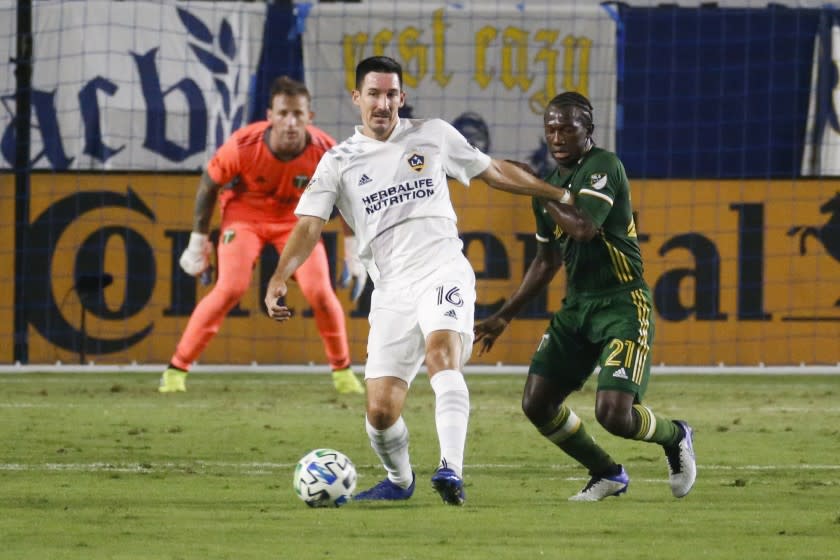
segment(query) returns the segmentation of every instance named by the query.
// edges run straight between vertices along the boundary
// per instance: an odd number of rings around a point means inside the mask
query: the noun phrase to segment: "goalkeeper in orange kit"
[[[336,144],[331,137],[312,125],[311,96],[304,84],[282,76],[272,83],[266,121],[256,122],[236,131],[215,153],[201,177],[195,202],[193,230],[187,247],[180,259],[181,269],[193,276],[199,276],[209,269],[213,246],[208,237],[211,218],[218,198],[222,217],[217,255],[218,278],[214,287],[197,305],[160,381],[159,392],[185,392],[187,371],[218,331],[223,319],[240,300],[250,285],[254,266],[265,244],[271,243],[279,255],[297,221],[294,210],[322,155]],[[336,390],[341,393],[363,393],[364,389],[352,370],[343,309],[332,287],[324,242],[319,242],[314,251],[296,272],[295,279],[311,307],[329,361]],[[345,227],[345,272],[343,282],[353,281],[352,300],[358,299],[368,277],[353,247],[355,240]]]

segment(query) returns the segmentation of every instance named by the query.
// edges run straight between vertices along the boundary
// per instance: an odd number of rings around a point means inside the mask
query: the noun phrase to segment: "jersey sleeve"
[[[614,155],[610,154],[606,156],[601,156],[587,165],[587,175],[583,177],[581,187],[576,196],[575,205],[586,212],[599,227],[604,223],[620,190],[625,188],[621,163]]]
[[[313,216],[322,218],[326,221],[330,219],[336,202],[341,178],[338,167],[338,163],[328,151],[321,159],[309,183],[301,197],[295,210],[295,215],[299,217],[304,216]]]
[[[468,186],[472,178],[487,169],[491,162],[491,158],[470,144],[461,133],[450,124],[442,120],[437,120],[442,128],[443,164],[444,170],[447,175],[456,179],[463,184]]]
[[[550,217],[541,202],[534,196],[531,205],[535,220],[536,230],[535,236],[538,242],[551,246],[556,246],[560,241],[562,233],[559,228]]]
[[[238,143],[238,135],[234,134],[220,147],[217,150],[206,167],[206,172],[216,185],[224,185],[228,183],[240,174],[240,163]]]

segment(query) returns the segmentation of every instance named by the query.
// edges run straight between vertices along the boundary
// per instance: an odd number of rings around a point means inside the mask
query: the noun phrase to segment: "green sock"
[[[657,414],[647,407],[636,403],[633,407],[633,412],[637,419],[639,428],[637,432],[631,439],[656,443],[666,447],[676,445],[682,437],[682,432],[678,425],[669,419]]]
[[[539,428],[541,434],[571,457],[587,468],[591,474],[599,474],[609,471],[615,467],[616,463],[605,450],[601,448],[587,432],[581,421],[574,412],[565,405],[562,405],[556,417],[549,423]]]

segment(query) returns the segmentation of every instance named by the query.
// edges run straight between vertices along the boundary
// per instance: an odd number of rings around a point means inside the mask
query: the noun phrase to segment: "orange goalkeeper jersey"
[[[309,142],[303,152],[292,160],[284,161],[277,159],[269,149],[264,139],[270,123],[261,120],[237,130],[216,152],[207,165],[207,173],[216,184],[225,185],[219,198],[223,218],[228,219],[279,222],[293,222],[297,220],[294,211],[301,195],[308,184],[323,154],[336,144],[335,140],[325,132],[313,126],[307,126]]]

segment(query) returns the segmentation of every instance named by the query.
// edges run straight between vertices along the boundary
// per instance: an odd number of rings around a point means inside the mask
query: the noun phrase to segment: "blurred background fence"
[[[520,159],[546,171],[552,166],[542,138],[541,113],[548,100],[561,91],[578,90],[595,105],[596,143],[619,153],[630,177],[647,278],[654,292],[657,326],[653,363],[670,366],[836,366],[840,360],[840,127],[835,106],[840,28],[833,8],[757,2],[657,6],[648,3],[534,2],[204,2],[0,1],[0,101],[0,337],[0,364],[161,364],[167,362],[195,303],[208,289],[181,272],[176,262],[189,237],[194,195],[202,165],[233,129],[264,116],[270,80],[283,74],[304,80],[313,92],[316,123],[340,140],[351,134],[359,116],[349,100],[355,64],[366,55],[387,54],[404,63],[407,117],[439,116],[454,124],[474,143],[495,157]],[[465,249],[478,274],[477,319],[491,313],[518,284],[536,248],[528,202],[475,186],[451,186]],[[278,328],[261,312],[264,287],[278,257],[269,249],[258,264],[251,291],[231,313],[201,364],[325,364],[315,325],[305,318]],[[472,363],[526,365],[552,311],[559,307],[564,289],[560,276],[513,324],[491,356]],[[347,310],[354,361],[364,361],[369,291],[355,306],[338,290]],[[339,227],[330,223],[325,238],[333,268],[342,259]],[[306,302],[294,290],[289,301],[306,315]]]

